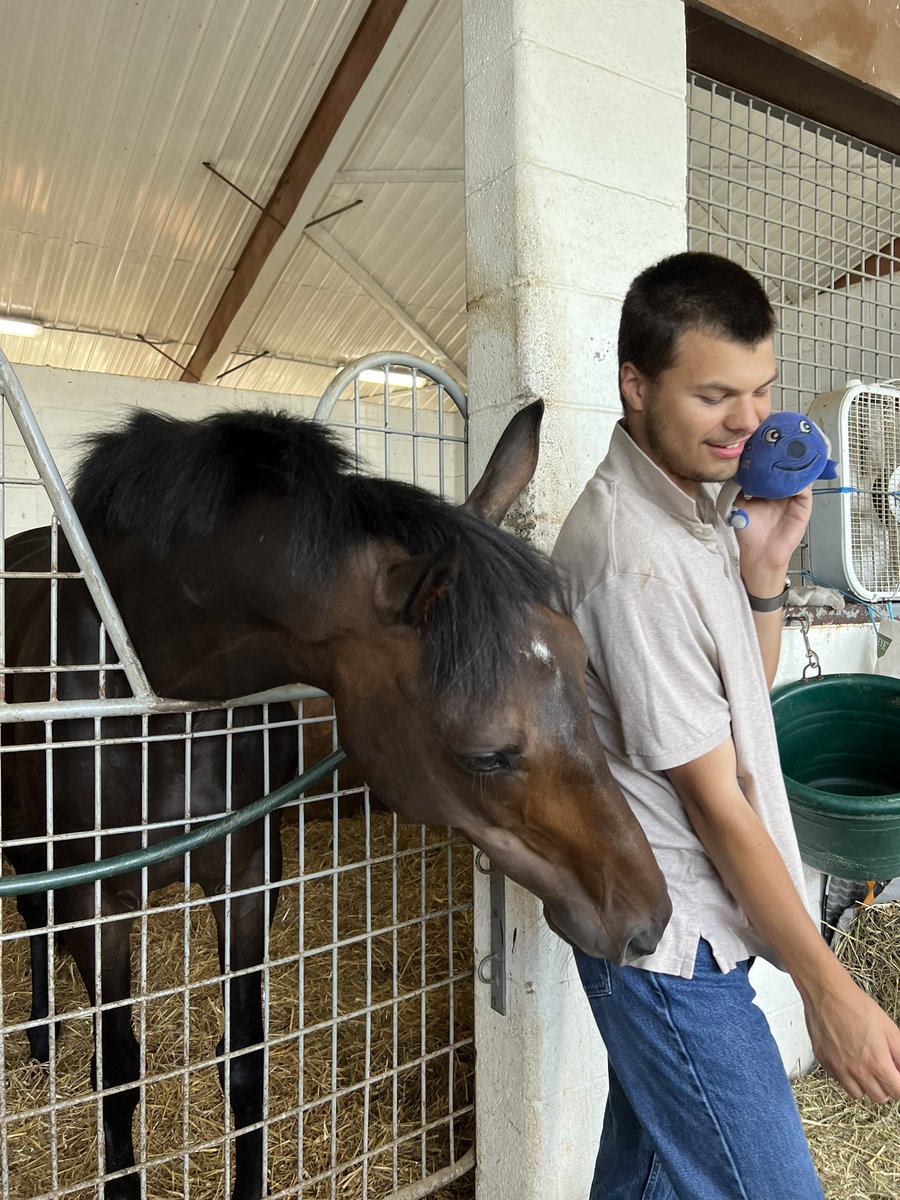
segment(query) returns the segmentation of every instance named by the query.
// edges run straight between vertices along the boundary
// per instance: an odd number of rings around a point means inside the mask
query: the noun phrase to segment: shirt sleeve
[[[602,738],[608,738],[612,747],[633,766],[656,771],[666,770],[696,759],[722,743],[731,733],[730,710],[720,675],[716,645],[694,601],[679,588],[651,575],[630,574],[614,576],[593,589],[572,614],[589,650],[587,691]]]

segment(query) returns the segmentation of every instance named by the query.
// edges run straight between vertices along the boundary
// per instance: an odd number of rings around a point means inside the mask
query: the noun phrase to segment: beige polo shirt
[[[691,978],[699,938],[708,940],[720,969],[727,972],[742,960],[757,954],[781,964],[729,895],[692,827],[664,771],[701,756],[732,736],[736,747],[739,785],[778,847],[800,894],[804,895],[803,874],[781,772],[767,688],[753,618],[740,577],[737,541],[716,507],[719,485],[701,484],[696,502],[676,486],[634,443],[621,424],[615,430],[607,456],[572,509],[560,532],[552,557],[563,567],[567,606],[588,646],[587,692],[594,719],[612,771],[648,837],[669,887],[673,916],[656,951],[632,965]]]

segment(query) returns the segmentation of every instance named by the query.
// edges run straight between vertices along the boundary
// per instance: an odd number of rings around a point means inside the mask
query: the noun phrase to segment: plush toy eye
[[[766,430],[763,436],[766,442],[773,444],[780,440],[781,436],[780,432],[776,428],[771,428]]]
[[[810,423],[805,420],[801,420],[798,427],[800,432],[805,434],[809,434],[812,428]]]

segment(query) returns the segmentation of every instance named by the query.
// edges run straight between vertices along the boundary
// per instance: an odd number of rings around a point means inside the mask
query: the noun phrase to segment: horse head
[[[612,777],[592,721],[584,685],[586,650],[575,624],[539,589],[513,606],[491,603],[504,588],[521,586],[507,577],[538,556],[516,558],[513,538],[495,529],[536,470],[542,405],[539,401],[513,416],[480,480],[459,512],[461,531],[427,554],[411,555],[392,542],[369,539],[349,564],[334,595],[334,669],[331,681],[342,744],[359,762],[371,787],[407,820],[456,828],[489,855],[492,864],[540,897],[550,928],[588,953],[622,962],[653,951],[672,912],[666,887],[647,840]],[[473,626],[460,641],[460,622]],[[496,629],[498,605],[504,629]]]
[[[584,684],[586,650],[574,624],[562,611],[552,567],[543,556],[498,526],[537,468],[542,405],[539,401],[514,415],[465,505],[454,507],[420,488],[363,474],[332,432],[282,412],[221,413],[190,423],[139,411],[119,430],[101,432],[80,468],[73,498],[157,692],[186,699],[229,698],[300,680],[319,685],[334,697],[341,741],[382,800],[413,821],[458,829],[489,855],[493,864],[542,898],[550,926],[587,952],[623,961],[652,951],[671,912],[665,885],[644,835],[613,780],[591,719]]]

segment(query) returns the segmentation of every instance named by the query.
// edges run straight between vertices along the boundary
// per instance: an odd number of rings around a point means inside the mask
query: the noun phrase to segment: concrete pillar
[[[629,280],[646,264],[686,246],[685,203],[686,137],[684,21],[682,0],[462,0],[465,104],[470,435],[470,478],[476,479],[498,434],[512,412],[537,395],[547,402],[538,475],[511,520],[548,550],[569,507],[600,459],[620,410],[616,378],[616,334],[620,304]],[[506,951],[507,1015],[492,1012],[488,986],[477,984],[478,1200],[578,1200],[587,1195],[606,1089],[600,1044],[573,969],[569,950],[544,926],[537,901],[508,882]],[[486,879],[479,875],[475,948],[479,959],[490,951]]]

